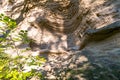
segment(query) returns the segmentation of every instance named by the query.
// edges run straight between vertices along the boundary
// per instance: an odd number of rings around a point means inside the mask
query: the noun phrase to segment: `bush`
[[[42,76],[40,71],[38,70],[37,70],[41,65],[42,63],[46,61],[44,58],[37,56],[36,57],[32,56],[31,55],[27,57],[21,56],[17,53],[19,55],[14,58],[13,58],[9,55],[5,53],[5,51],[8,47],[12,47],[12,48],[17,50],[18,49],[14,44],[14,42],[18,41],[22,41],[24,43],[29,43],[31,41],[27,36],[27,31],[21,30],[18,35],[15,36],[17,37],[12,37],[11,34],[13,32],[17,25],[16,24],[15,20],[12,19],[2,14],[0,14],[0,44],[1,42],[0,47],[0,79],[5,80],[24,80],[34,77],[32,76],[37,76],[41,78]],[[26,66],[27,68],[27,69],[25,68]],[[27,48],[26,50],[28,50]],[[22,51],[21,52],[22,54]],[[32,67],[33,66],[35,67]],[[38,68],[35,68],[36,67]]]

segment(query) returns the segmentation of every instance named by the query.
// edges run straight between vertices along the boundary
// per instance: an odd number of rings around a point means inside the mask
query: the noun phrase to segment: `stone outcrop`
[[[89,30],[85,32],[85,35],[87,35],[87,38],[86,36],[82,37],[87,39],[84,39],[83,40],[83,44],[85,44],[84,42],[87,40],[88,42],[86,46],[80,51],[71,51],[67,53],[61,54],[57,55],[59,54],[50,53],[46,55],[50,57],[45,57],[48,59],[48,63],[43,66],[46,73],[45,72],[46,77],[45,78],[49,80],[49,79],[53,79],[57,80],[62,79],[66,80],[67,79],[84,80],[91,79],[93,80],[97,78],[98,79],[107,79],[111,80],[116,79],[114,80],[119,80],[119,76],[117,75],[120,75],[119,73],[120,65],[120,32],[119,34],[120,28],[120,20],[109,25],[99,29],[93,30]],[[41,54],[41,56],[46,56],[45,54]],[[102,76],[105,75],[106,73],[106,76]],[[114,72],[115,70],[115,74]],[[99,37],[100,36],[102,37]],[[100,38],[97,38],[98,37]],[[47,67],[48,66],[50,67]]]
[[[33,50],[33,52],[37,52],[41,55],[39,56],[44,56],[47,60],[47,62],[41,67],[41,71],[43,75],[44,75],[46,80],[64,80],[68,79],[75,80],[100,80],[98,79],[105,80],[119,80],[120,71],[120,20],[119,22],[120,16],[120,0],[4,0],[0,0],[0,13],[3,13],[7,15],[16,20],[16,21],[18,25],[18,29],[16,29],[16,32],[18,32],[22,29],[23,30],[28,30],[28,35],[32,40],[33,38],[34,42],[30,43],[30,46]],[[78,50],[80,45],[80,48],[83,50]]]
[[[82,38],[80,46],[80,49],[83,49],[86,45],[90,43],[90,42],[101,41],[115,34],[120,32],[120,21],[117,21],[111,24],[98,29],[93,29],[95,30],[91,29],[90,29],[86,31],[85,32],[84,36]]]
[[[43,49],[56,50],[64,50],[71,49],[73,48],[77,50],[79,48],[80,42],[81,37],[83,36],[85,31],[88,29],[96,29],[107,25],[118,20],[119,20],[120,15],[118,14],[120,13],[119,6],[119,0],[103,0],[99,1],[95,0],[53,0],[49,1],[45,0],[40,1],[36,0],[18,0],[20,1],[14,0],[4,0],[6,1],[1,0],[0,5],[1,3],[1,9],[0,7],[1,12],[11,17],[16,20],[19,26],[19,27],[18,32],[19,30],[19,29],[23,29],[28,30],[28,35],[31,39],[35,40],[36,44],[40,46],[34,46],[34,48]],[[48,36],[49,34],[49,38]]]

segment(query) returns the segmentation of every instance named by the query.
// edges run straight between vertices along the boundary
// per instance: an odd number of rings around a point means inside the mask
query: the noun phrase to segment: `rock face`
[[[82,38],[80,46],[80,49],[83,49],[86,45],[90,43],[90,42],[101,41],[115,34],[120,32],[120,21],[117,21],[109,25],[102,27],[103,28],[92,30],[94,29],[90,29],[86,31],[85,32],[84,36]]]
[[[36,41],[31,43],[30,42],[30,47],[34,50],[38,50],[36,51],[47,49],[47,50],[46,54],[39,54],[42,56],[47,57],[45,58],[49,61],[46,62],[41,70],[46,79],[44,80],[65,80],[69,79],[74,80],[119,80],[120,78],[120,44],[120,20],[119,22],[120,16],[120,0],[4,0],[0,0],[0,13],[3,13],[13,18],[17,21],[18,27],[19,28],[15,31],[18,32],[22,29],[23,30],[28,30],[28,36],[32,39]],[[49,52],[51,49],[54,53],[55,49],[59,54],[56,54]],[[80,45],[82,50],[80,51],[78,50]],[[62,53],[58,52],[60,51],[64,51]],[[86,43],[87,40],[87,45]]]
[[[119,12],[120,14],[119,5],[119,0],[103,0],[99,1],[95,0],[50,0],[52,1],[42,0],[43,1],[34,0],[28,1],[30,0],[18,0],[20,1],[14,0],[1,0],[0,5],[1,3],[1,9],[0,7],[1,13],[4,13],[9,16],[15,19],[17,22],[19,26],[19,29],[23,29],[28,30],[28,36],[35,41],[38,46],[32,45],[35,49],[40,49],[59,50],[64,50],[71,49],[73,48],[77,50],[79,46],[81,37],[83,36],[84,32],[88,29],[94,29],[102,27],[107,25],[118,20],[120,17]]]
[[[49,79],[53,79],[57,80],[62,79],[67,80],[65,79],[80,80],[85,80],[89,79],[93,80],[100,79],[118,80],[120,79],[119,75],[120,63],[120,44],[120,37],[119,28],[120,28],[119,24],[120,22],[118,21],[117,21],[105,27],[95,30],[90,30],[85,33],[89,36],[87,38],[90,40],[88,45],[82,50],[77,52],[68,52],[68,54],[65,53],[64,56],[62,53],[61,55],[55,54],[48,57],[47,56],[48,61],[47,65],[44,66],[46,74],[47,74],[45,78],[49,80]],[[103,34],[103,36],[96,40],[96,38],[102,34]],[[92,36],[98,36],[96,37],[91,37]],[[109,35],[110,34],[113,34],[111,35],[109,37]],[[107,37],[103,37],[107,35]],[[49,68],[47,67],[48,65],[49,67]],[[105,33],[110,33],[107,34]],[[50,72],[49,70],[50,67]],[[105,75],[107,76],[102,76]],[[90,39],[92,38],[92,40]],[[114,72],[115,70],[115,74]],[[104,40],[101,40],[102,39]],[[88,73],[85,73],[86,72]]]

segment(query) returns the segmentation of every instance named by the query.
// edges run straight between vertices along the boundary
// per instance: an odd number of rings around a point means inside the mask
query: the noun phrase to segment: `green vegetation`
[[[30,78],[34,76],[37,76],[41,78],[42,77],[41,72],[37,71],[37,69],[31,68],[27,70],[26,71],[24,67],[27,65],[27,68],[29,65],[29,67],[34,65],[38,65],[39,68],[43,61],[44,62],[45,61],[44,58],[41,58],[37,56],[38,57],[31,57],[33,56],[25,57],[19,56],[15,58],[10,58],[8,55],[0,53],[0,79],[5,80],[3,79],[8,80],[27,80],[25,79]]]
[[[12,37],[12,33],[16,30],[14,30],[16,27],[17,26],[15,21],[12,19],[2,14],[0,14],[0,44],[1,42],[0,47],[0,80],[24,80],[34,77],[32,76],[36,76],[40,78],[42,77],[41,72],[38,70],[42,63],[46,61],[45,59],[39,56],[32,56],[30,55],[26,57],[24,56],[20,56],[19,53],[20,55],[23,51],[16,53],[19,54],[15,57],[14,58],[10,56],[10,55],[5,52],[8,48],[12,48],[13,49],[18,50],[18,49],[15,45],[14,43],[21,40],[22,44],[26,44],[30,42],[31,41],[27,36],[27,31],[21,30],[18,35],[17,35],[14,37]],[[28,50],[30,49],[25,49]]]

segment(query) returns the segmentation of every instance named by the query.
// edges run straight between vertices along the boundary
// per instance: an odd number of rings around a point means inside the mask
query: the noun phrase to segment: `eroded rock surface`
[[[77,51],[80,45],[81,40],[84,36],[86,30],[89,29],[97,29],[108,25],[119,20],[120,18],[120,0],[9,0],[0,0],[0,13],[3,13],[7,15],[16,20],[18,25],[18,29],[15,31],[18,32],[21,30],[28,30],[28,36],[35,41],[30,45],[33,50],[35,50],[34,53],[41,51],[47,49],[47,51],[49,51],[43,54],[40,52],[40,56],[44,56],[47,60],[47,62],[41,67],[41,71],[47,80],[64,80],[68,79],[75,80],[119,80],[120,78],[120,61],[120,44],[119,46],[120,41],[119,30],[117,34],[113,35],[108,38],[101,41],[89,41],[89,43],[83,50],[79,51]],[[49,52],[51,50],[54,52],[55,50],[60,54],[54,53]],[[107,34],[108,36],[108,33],[104,33],[105,35]],[[64,51],[61,54],[60,51]]]
[[[82,49],[88,44],[92,42],[99,41],[101,41],[107,38],[120,32],[120,21],[115,21],[117,22],[113,22],[113,23],[98,29],[90,29],[86,30],[83,37],[82,38],[80,46],[80,49]]]
[[[119,20],[120,17],[119,12],[120,14],[119,5],[119,0],[103,0],[99,1],[95,0],[54,0],[50,1],[44,0],[40,1],[36,0],[30,0],[32,1],[26,0],[18,0],[20,1],[14,0],[4,0],[6,1],[1,0],[1,9],[0,7],[1,13],[4,13],[9,16],[16,20],[19,26],[18,31],[18,33],[20,29],[28,30],[28,36],[35,41],[38,46],[35,46],[33,43],[35,49],[36,48],[40,49],[59,50],[64,50],[71,49],[73,48],[77,50],[80,43],[80,40],[84,33],[87,29],[94,29],[102,27],[107,25],[118,20]]]
[[[66,53],[63,55],[64,54],[58,55],[56,53],[56,57],[55,54],[48,57],[48,62],[44,67],[46,68],[42,69],[47,73],[44,74],[47,74],[45,78],[49,80],[53,79],[58,80],[56,79],[61,80],[61,79],[64,80],[68,79],[77,80],[88,80],[88,79],[92,80],[101,79],[118,80],[120,79],[119,75],[120,75],[120,43],[120,33],[118,33],[106,39],[101,41],[95,42],[94,41],[90,43],[83,50],[79,51]]]

